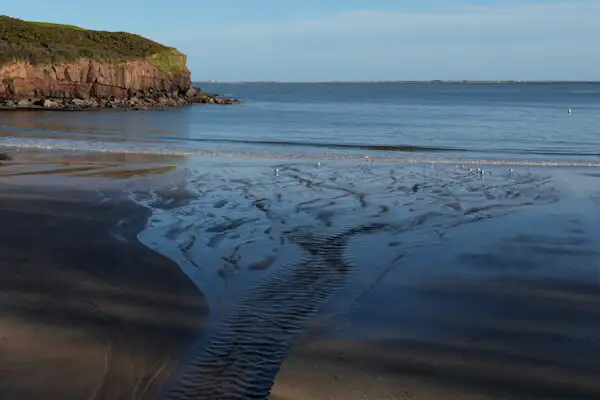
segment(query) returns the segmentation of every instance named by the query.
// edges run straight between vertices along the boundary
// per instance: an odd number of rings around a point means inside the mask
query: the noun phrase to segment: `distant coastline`
[[[579,81],[557,80],[400,80],[378,81],[308,81],[304,82],[292,81],[221,81],[209,80],[207,81],[194,81],[194,84],[434,84],[457,85],[517,85],[526,84],[530,85],[535,84],[600,84],[600,81]]]

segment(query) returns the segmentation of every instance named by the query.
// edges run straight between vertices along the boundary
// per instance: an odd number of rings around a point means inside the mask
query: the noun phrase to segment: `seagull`
[[[279,170],[280,169],[276,168],[274,170],[274,175],[277,176],[279,175]]]
[[[321,166],[321,162],[317,162],[317,167],[320,168]]]

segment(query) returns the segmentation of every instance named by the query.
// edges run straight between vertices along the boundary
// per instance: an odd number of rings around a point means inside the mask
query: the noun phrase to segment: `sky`
[[[178,49],[188,55],[188,64],[194,80],[241,81],[357,81],[459,79],[486,80],[600,80],[600,0],[361,0],[211,0],[104,0],[97,2],[74,0],[2,1],[0,13],[21,19],[71,24],[98,30],[123,31],[137,33]]]

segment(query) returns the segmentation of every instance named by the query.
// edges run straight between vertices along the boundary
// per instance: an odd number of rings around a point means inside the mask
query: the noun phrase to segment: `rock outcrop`
[[[80,60],[65,64],[41,65],[34,65],[30,63],[21,61],[11,63],[0,66],[0,99],[21,99],[41,97],[86,99],[93,98],[128,98],[132,92],[151,89],[158,92],[171,93],[175,91],[185,93],[191,86],[190,72],[186,69],[180,72],[167,73],[162,71],[146,60],[115,63],[90,60]]]
[[[90,31],[75,27],[31,22],[0,16],[0,109],[36,109],[77,110],[108,107],[112,108],[121,107],[136,109],[177,106],[194,103],[217,104],[234,104],[238,101],[204,93],[198,89],[192,88],[190,72],[186,65],[186,56],[173,48],[167,47],[137,35],[119,32]]]
[[[181,72],[165,73],[147,61],[132,61],[118,64],[91,60],[79,60],[71,63],[51,65],[35,65],[25,62],[16,62],[0,66],[0,109],[20,109],[81,110],[103,108],[126,108],[135,110],[162,107],[176,107],[194,103],[205,104],[237,104],[237,100],[224,98],[204,92],[200,89],[192,87],[190,74],[187,68]]]
[[[59,97],[36,97],[16,99],[9,98],[0,101],[0,110],[19,110],[34,111],[38,110],[59,111],[78,111],[108,108],[122,108],[126,110],[141,110],[153,108],[180,107],[192,104],[218,104],[222,105],[239,104],[238,100],[225,98],[204,92],[198,88],[189,88],[184,92],[176,90],[172,92],[150,88],[135,91],[129,90],[127,97],[104,97],[90,96],[86,98],[65,96]]]

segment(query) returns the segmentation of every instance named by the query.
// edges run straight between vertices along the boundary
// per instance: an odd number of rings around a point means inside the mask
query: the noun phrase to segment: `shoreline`
[[[150,109],[182,107],[195,104],[231,105],[240,104],[239,100],[220,96],[216,94],[206,93],[202,89],[193,87],[184,92],[162,92],[151,89],[136,91],[131,91],[127,97],[95,97],[81,98],[72,96],[66,97],[54,97],[50,96],[40,97],[20,97],[0,99],[0,112],[5,111],[93,111],[105,109],[121,109],[135,111]]]
[[[0,152],[23,151],[29,151],[33,152],[50,149],[52,151],[72,153],[72,154],[123,155],[167,157],[190,157],[227,160],[254,160],[262,162],[272,161],[285,162],[328,161],[339,163],[354,163],[359,162],[370,165],[397,164],[415,165],[422,164],[461,167],[461,163],[468,170],[467,166],[510,166],[539,168],[600,168],[600,161],[586,160],[580,157],[576,161],[564,160],[512,158],[471,158],[449,157],[445,158],[401,156],[370,156],[358,155],[314,154],[250,152],[232,151],[198,150],[173,147],[167,150],[132,148],[108,148],[100,149],[88,147],[76,147],[58,144],[50,148],[42,145],[17,143],[0,143]]]
[[[75,187],[64,178],[53,176],[58,185],[35,183],[35,176],[22,180],[5,176],[0,195],[0,253],[5,261],[0,266],[3,278],[0,284],[0,322],[3,327],[0,337],[1,368],[5,377],[0,383],[3,400],[55,398],[65,399],[92,398],[112,399],[125,398],[154,399],[163,387],[184,351],[202,334],[208,313],[208,305],[203,295],[176,263],[142,244],[137,237],[150,215],[150,211],[126,198],[113,182],[99,191],[94,184]]]

